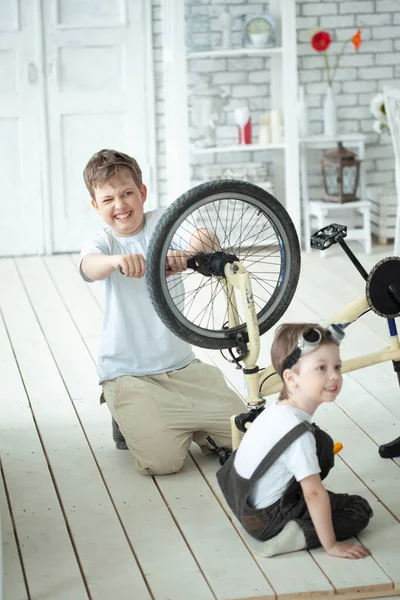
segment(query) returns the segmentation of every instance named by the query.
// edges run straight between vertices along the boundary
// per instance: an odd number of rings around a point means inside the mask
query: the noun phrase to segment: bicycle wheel
[[[238,305],[236,313],[238,325],[229,328],[227,297],[224,286],[224,277],[208,276],[189,269],[182,274],[166,277],[165,268],[167,253],[171,249],[194,252],[192,244],[198,245],[196,238],[198,232],[206,232],[213,247],[206,247],[208,256],[219,251],[237,257],[250,275],[260,334],[264,333],[278,321],[288,307],[296,289],[300,271],[300,248],[295,228],[285,208],[270,194],[257,186],[247,182],[232,180],[219,180],[199,185],[179,197],[165,212],[154,230],[146,262],[147,285],[153,306],[164,324],[177,335],[191,344],[210,349],[224,349],[238,346],[238,340],[248,341],[243,309]]]

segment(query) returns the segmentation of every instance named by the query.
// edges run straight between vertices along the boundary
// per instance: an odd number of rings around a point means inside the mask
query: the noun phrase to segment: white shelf
[[[318,135],[314,135],[303,137],[299,139],[300,143],[305,144],[314,144],[334,143],[337,141],[341,141],[345,143],[360,142],[365,142],[366,138],[366,135],[361,133],[339,133],[335,136],[326,136],[322,134]]]
[[[299,234],[301,233],[301,217],[299,179],[299,148],[303,147],[298,140],[297,105],[296,0],[272,0],[268,6],[276,17],[278,41],[276,45],[267,47],[205,48],[198,51],[186,46],[187,35],[186,26],[186,0],[160,0],[163,17],[162,28],[164,51],[163,60],[165,121],[167,126],[166,175],[168,196],[173,199],[190,186],[190,165],[199,163],[199,157],[210,158],[231,156],[243,162],[251,162],[252,158],[269,159],[274,163],[274,194],[287,209]],[[215,147],[205,148],[190,147],[189,138],[190,131],[188,115],[188,71],[201,73],[203,60],[237,60],[244,63],[236,66],[250,73],[253,68],[251,58],[271,58],[256,66],[258,71],[264,70],[270,83],[265,102],[259,109],[280,111],[286,134],[279,144],[266,144],[238,145],[236,135],[231,142],[219,140]],[[259,138],[255,136],[254,141],[258,142]],[[235,100],[241,101],[241,95]],[[259,152],[255,157],[252,152]]]
[[[201,51],[189,52],[187,54],[187,59],[204,58],[212,58],[252,56],[267,56],[273,54],[278,54],[283,53],[283,48],[279,46],[272,46],[270,47],[262,48],[242,47],[244,48],[226,49],[221,49]]]
[[[211,154],[221,153],[236,152],[245,152],[262,151],[280,149],[285,149],[285,143],[280,143],[278,144],[270,144],[266,145],[256,144],[249,144],[225,146],[220,146],[201,148],[192,147],[191,150],[194,155]]]

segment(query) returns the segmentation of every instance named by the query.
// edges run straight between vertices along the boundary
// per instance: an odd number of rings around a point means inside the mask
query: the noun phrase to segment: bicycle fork
[[[247,333],[248,337],[247,348],[247,353],[242,358],[244,365],[243,371],[245,378],[245,383],[247,390],[247,396],[246,401],[249,407],[256,409],[264,406],[264,402],[259,387],[259,368],[256,364],[259,356],[260,348],[260,336],[256,312],[250,278],[249,274],[240,262],[232,262],[225,265],[225,275],[226,279],[225,286],[228,308],[229,328],[239,326],[238,311],[234,287],[240,291],[245,321],[247,326]],[[232,442],[232,446],[235,450],[240,443],[241,435],[235,421],[236,416],[231,416]]]

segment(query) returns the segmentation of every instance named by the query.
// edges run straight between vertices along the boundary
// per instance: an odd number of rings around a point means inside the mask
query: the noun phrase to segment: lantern
[[[360,165],[361,161],[357,159],[355,153],[343,147],[342,142],[338,142],[338,148],[324,154],[324,160],[320,162],[322,169],[323,183],[326,200],[342,203],[359,200],[356,196],[359,181]]]

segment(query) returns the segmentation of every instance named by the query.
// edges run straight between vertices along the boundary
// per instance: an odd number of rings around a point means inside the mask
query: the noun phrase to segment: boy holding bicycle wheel
[[[135,459],[136,467],[142,474],[153,475],[173,473],[181,469],[192,441],[198,443],[205,452],[210,451],[205,436],[210,435],[218,446],[231,449],[230,415],[243,412],[243,402],[227,385],[220,370],[196,359],[190,345],[173,334],[160,320],[151,303],[144,276],[146,268],[146,256],[151,236],[163,210],[144,212],[147,190],[143,183],[141,169],[134,158],[114,150],[101,150],[92,156],[84,170],[84,180],[91,197],[92,206],[107,225],[82,245],[80,272],[86,282],[102,280],[104,286],[105,308],[103,331],[97,369],[102,391],[101,402],[106,402],[113,417],[114,438],[118,446],[125,442]],[[213,241],[205,229],[185,233],[185,251],[178,245],[167,253],[166,277],[187,270],[187,257],[199,251],[209,252]]]
[[[283,381],[283,387],[277,402],[267,408],[259,415],[246,433],[239,447],[217,474],[220,486],[232,510],[246,531],[258,541],[255,550],[258,555],[269,556],[322,545],[329,556],[358,559],[369,555],[369,551],[362,545],[343,541],[356,535],[367,526],[373,513],[367,501],[358,495],[328,492],[322,482],[334,464],[333,442],[330,436],[310,422],[314,412],[321,404],[334,402],[342,387],[342,378],[339,345],[344,333],[340,327],[333,325],[326,329],[316,324],[283,324],[278,329],[271,349],[272,365]]]

